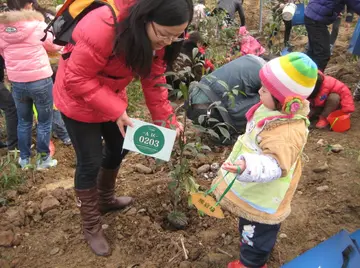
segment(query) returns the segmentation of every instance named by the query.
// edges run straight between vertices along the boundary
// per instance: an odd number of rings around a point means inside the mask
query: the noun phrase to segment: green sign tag
[[[163,149],[165,141],[164,135],[163,134],[158,128],[151,125],[144,125],[136,130],[134,134],[134,143],[137,149],[142,153],[151,155],[155,154],[159,152]]]
[[[157,158],[165,161],[169,161],[174,144],[176,136],[176,131],[145,122],[135,119],[130,119],[133,121],[134,127],[127,127],[123,148],[132,151]]]

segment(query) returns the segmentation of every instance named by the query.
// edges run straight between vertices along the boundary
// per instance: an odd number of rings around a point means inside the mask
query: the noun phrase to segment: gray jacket
[[[218,3],[217,7],[220,8],[221,8],[228,12],[229,15],[231,19],[234,19],[235,17],[235,13],[238,12],[240,17],[241,22],[241,26],[244,26],[245,24],[245,16],[242,5],[243,1],[241,0],[219,0]]]
[[[245,55],[230,62],[224,65],[207,76],[201,79],[200,83],[207,85],[210,89],[212,98],[209,98],[210,95],[204,90],[199,88],[194,88],[190,94],[190,104],[205,104],[212,103],[215,101],[221,101],[223,107],[226,108],[230,117],[232,122],[230,122],[240,133],[244,130],[246,123],[245,113],[254,105],[260,101],[258,91],[261,87],[261,82],[259,76],[259,71],[266,62],[261,58],[254,55]],[[242,91],[246,96],[240,93],[235,98],[235,105],[227,96],[223,97],[226,92],[238,85],[238,89]],[[221,84],[218,80],[225,82],[228,86],[228,89]]]

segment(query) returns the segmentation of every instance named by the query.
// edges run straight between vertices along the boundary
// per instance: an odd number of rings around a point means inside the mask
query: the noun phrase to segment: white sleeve
[[[272,181],[277,179],[281,177],[282,171],[279,165],[275,159],[266,155],[246,153],[240,156],[239,156],[238,160],[243,159],[246,163],[246,168],[241,175],[237,175],[237,180],[244,182],[253,182],[264,183]]]

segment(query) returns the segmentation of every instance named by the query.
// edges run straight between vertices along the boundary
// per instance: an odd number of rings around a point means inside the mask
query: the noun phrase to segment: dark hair
[[[47,14],[55,15],[55,13],[48,9],[44,8],[40,6],[37,0],[7,0],[7,4],[9,9],[12,10],[19,10],[23,9],[26,5],[32,3],[33,5],[34,10],[38,11],[39,12],[44,16],[45,20],[48,18]]]
[[[191,32],[189,35],[189,36],[188,40],[195,43],[202,43],[203,41],[203,39],[201,35],[198,31],[193,31],[195,32]]]
[[[319,92],[324,80],[323,77],[323,75],[318,72],[318,76],[314,89],[308,98],[309,99],[313,99],[317,96],[318,92]]]
[[[49,17],[49,15],[55,16],[55,12],[54,12],[51,10],[40,6],[40,5],[37,0],[32,0],[34,10],[38,11],[39,12],[44,16],[46,24],[47,23],[48,23],[52,20]]]
[[[193,16],[193,5],[192,0],[137,0],[136,4],[130,7],[128,11],[128,16],[117,25],[117,31],[115,43],[115,53],[124,55],[127,67],[144,78],[150,74],[153,57],[153,51],[150,40],[147,34],[146,27],[146,23],[153,21],[160,25],[167,26],[175,26],[180,25],[186,22],[190,23]],[[183,42],[175,42],[165,48],[165,54],[164,59],[169,67],[173,62],[179,55]]]
[[[12,10],[19,10],[23,9],[26,5],[26,4],[33,3],[33,0],[7,0],[7,4],[9,9]]]
[[[279,111],[282,111],[282,105],[278,99],[277,99],[272,95],[271,95],[275,104],[275,109]]]

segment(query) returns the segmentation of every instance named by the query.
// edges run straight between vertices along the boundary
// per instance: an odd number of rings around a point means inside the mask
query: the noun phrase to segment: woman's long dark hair
[[[118,56],[120,54],[125,56],[125,61],[127,66],[142,77],[148,76],[151,71],[153,56],[153,50],[146,29],[146,23],[153,21],[159,25],[168,26],[176,26],[188,22],[190,25],[193,15],[193,5],[192,0],[137,0],[136,4],[129,8],[128,12],[128,16],[117,25],[117,33],[115,43],[115,52]],[[182,42],[175,42],[165,48],[165,54],[164,59],[169,67],[179,54],[182,46]]]

